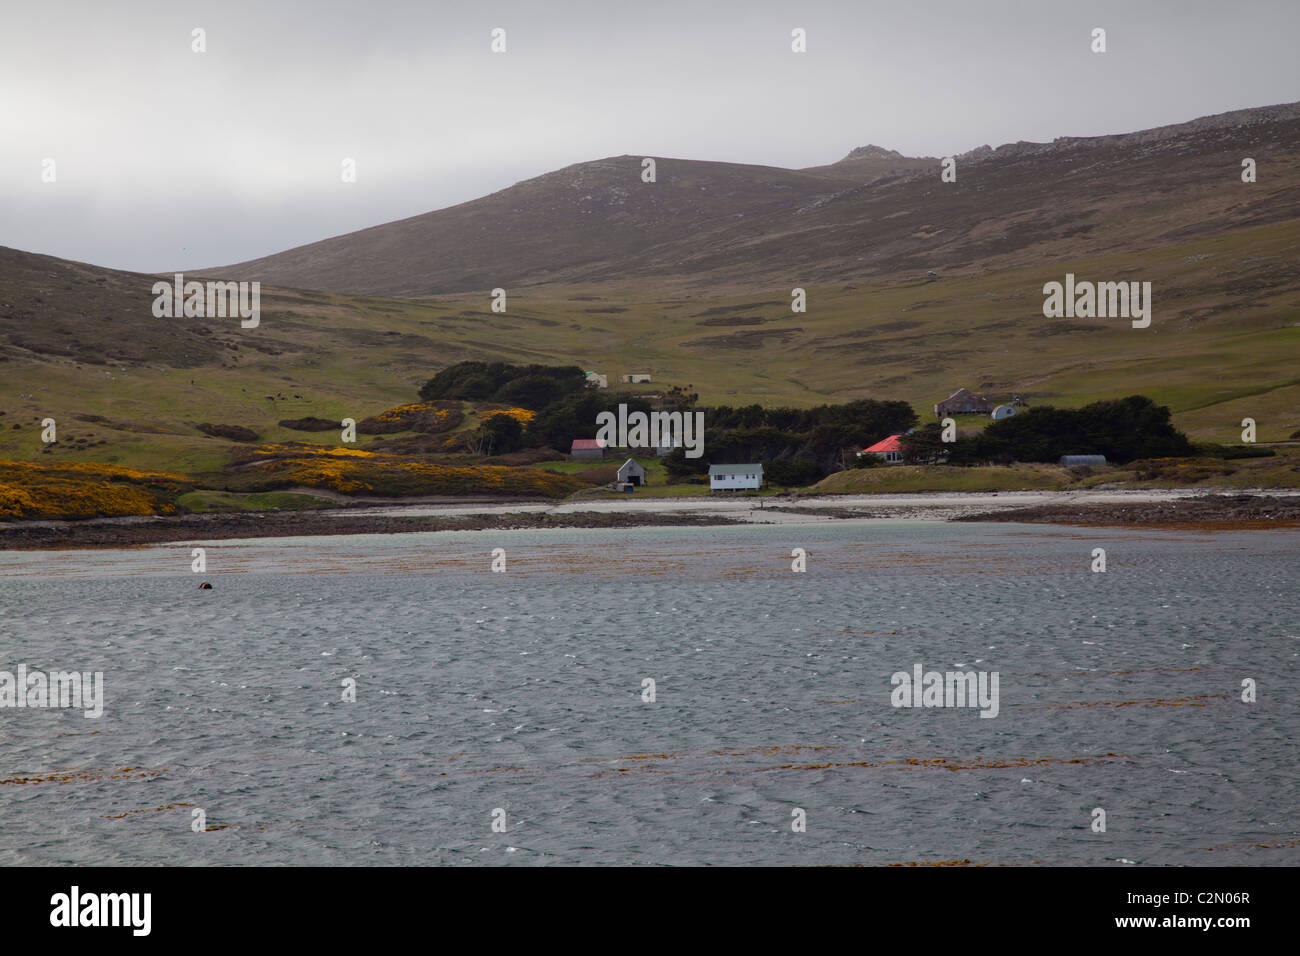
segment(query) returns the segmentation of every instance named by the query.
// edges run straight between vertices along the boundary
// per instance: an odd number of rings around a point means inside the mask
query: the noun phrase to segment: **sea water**
[[[103,714],[93,719],[70,707],[0,707],[0,864],[867,864],[952,862],[1061,865],[1282,864],[1297,863],[1297,653],[1300,649],[1300,531],[1198,532],[844,519],[803,525],[366,535],[183,543],[111,550],[0,552],[0,670],[103,672]],[[997,674],[998,708],[991,720],[973,706],[896,707],[891,675],[921,671]],[[192,547],[205,547],[206,571],[191,572]],[[1106,571],[1093,572],[1095,548],[1106,549]]]

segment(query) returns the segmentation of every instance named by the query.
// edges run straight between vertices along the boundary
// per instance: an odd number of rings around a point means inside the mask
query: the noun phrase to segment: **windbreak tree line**
[[[697,459],[687,459],[682,450],[673,450],[664,463],[670,474],[682,475],[706,472],[709,463],[763,462],[765,479],[775,484],[792,486],[812,483],[843,467],[845,450],[857,450],[890,434],[901,433],[916,425],[917,417],[909,404],[902,401],[857,400],[849,403],[808,408],[765,408],[760,405],[703,407],[705,427],[705,456]]]
[[[1172,425],[1170,410],[1139,394],[1121,399],[1099,401],[1077,409],[1061,409],[1040,405],[1007,419],[991,423],[977,436],[946,444],[941,441],[941,426],[935,422],[918,429],[903,441],[905,461],[924,463],[945,460],[951,464],[968,464],[1024,462],[1057,462],[1063,455],[1103,454],[1109,463],[1121,464],[1144,458],[1185,457],[1195,453],[1194,445]]]
[[[763,462],[766,479],[778,485],[806,485],[842,468],[846,449],[858,450],[891,434],[908,434],[903,441],[905,460],[914,463],[944,462],[963,465],[1015,462],[1056,462],[1065,454],[1100,454],[1118,465],[1142,458],[1183,457],[1196,453],[1193,444],[1172,425],[1170,410],[1141,395],[1095,402],[1075,410],[1038,406],[987,426],[979,435],[944,444],[938,422],[916,427],[918,419],[908,402],[867,400],[805,408],[769,408],[756,404],[741,406],[697,406],[694,394],[676,387],[665,394],[662,408],[704,413],[704,455],[690,459],[680,447],[664,459],[668,473],[679,476],[704,473],[710,463]],[[528,426],[487,412],[481,431],[497,452],[544,445],[565,452],[574,439],[595,437],[597,416],[626,404],[629,413],[659,410],[641,395],[588,389],[584,371],[577,366],[516,365],[468,361],[441,370],[419,390],[422,400],[457,399],[508,403],[537,412]]]
[[[586,387],[585,372],[577,366],[550,366],[536,365],[518,366],[497,362],[466,361],[444,368],[419,389],[419,397],[425,401],[452,399],[509,403],[536,411],[569,395],[582,392]]]
[[[710,463],[763,462],[768,478],[778,484],[807,484],[841,468],[844,449],[863,447],[889,434],[905,431],[916,424],[916,416],[907,402],[866,400],[807,408],[766,408],[757,404],[742,406],[697,406],[694,394],[675,387],[666,393],[663,408],[704,413],[704,456],[687,459],[683,449],[676,449],[665,461],[668,472],[679,476],[706,472]],[[456,399],[509,403],[535,411],[537,416],[521,431],[487,414],[483,428],[492,432],[494,450],[546,446],[565,452],[576,438],[591,438],[597,433],[597,414],[626,405],[629,413],[659,410],[643,396],[587,388],[584,372],[577,366],[519,366],[471,361],[447,367],[425,383],[419,393],[422,400]]]

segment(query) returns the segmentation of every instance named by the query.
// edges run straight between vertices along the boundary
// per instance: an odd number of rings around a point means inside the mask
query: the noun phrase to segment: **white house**
[[[710,490],[736,490],[759,489],[762,483],[763,468],[760,462],[753,464],[711,465],[709,469]]]
[[[589,371],[584,374],[589,388],[604,389],[608,387],[607,376],[594,371]]]
[[[621,382],[630,384],[651,383],[651,375],[647,373],[633,373],[621,376]]]

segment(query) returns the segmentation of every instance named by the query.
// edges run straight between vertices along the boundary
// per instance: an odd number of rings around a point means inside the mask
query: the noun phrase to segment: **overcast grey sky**
[[[834,162],[855,146],[873,143],[913,155],[948,155],[981,145],[1131,131],[1230,110],[1300,100],[1300,0],[894,0],[498,2],[279,2],[275,0],[4,2],[0,9],[0,245],[148,273],[229,263],[462,202],[572,163],[623,153],[799,167]],[[1107,29],[1107,53],[1090,52],[1092,28]],[[807,30],[807,53],[791,53],[791,29]],[[342,158],[356,158],[357,183],[341,183]],[[494,27],[506,29],[506,53],[489,51]],[[206,53],[191,52],[193,28],[206,30]],[[56,182],[40,181],[44,159],[55,159]]]

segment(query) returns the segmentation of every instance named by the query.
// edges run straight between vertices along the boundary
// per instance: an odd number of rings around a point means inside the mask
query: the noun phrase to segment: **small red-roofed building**
[[[606,444],[603,439],[594,438],[590,439],[574,439],[571,444],[570,457],[575,460],[590,459],[603,459],[605,455]]]
[[[875,456],[888,463],[901,463],[903,459],[903,452],[901,442],[901,434],[895,434],[888,437],[858,453],[858,457],[870,454]]]

